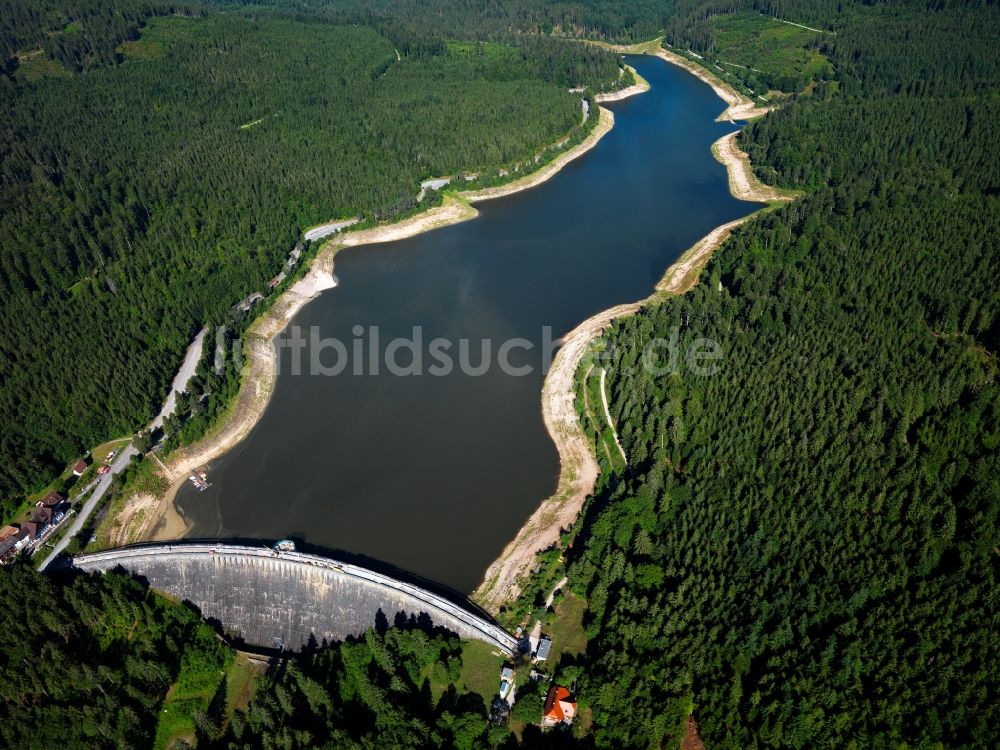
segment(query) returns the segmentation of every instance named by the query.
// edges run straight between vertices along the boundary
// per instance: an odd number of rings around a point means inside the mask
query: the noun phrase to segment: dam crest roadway
[[[421,587],[351,563],[297,551],[277,551],[269,547],[200,542],[140,545],[75,556],[71,565],[84,572],[106,572],[120,567],[147,580],[151,588],[198,606],[204,618],[218,620],[226,631],[240,637],[249,646],[298,650],[312,643],[332,642],[359,635],[378,624],[379,612],[391,626],[400,613],[452,630],[463,638],[481,640],[511,655],[517,654],[518,642],[513,636],[485,617]]]

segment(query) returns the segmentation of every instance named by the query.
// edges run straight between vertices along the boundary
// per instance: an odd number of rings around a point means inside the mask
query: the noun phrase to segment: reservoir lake
[[[341,284],[304,306],[284,334],[338,338],[350,354],[359,341],[366,363],[372,347],[371,327],[377,327],[381,350],[396,337],[414,338],[413,327],[420,327],[423,375],[401,376],[388,372],[381,354],[379,372],[356,375],[353,359],[339,375],[309,374],[313,355],[329,368],[337,361],[336,351],[308,346],[300,353],[301,374],[292,374],[294,351],[282,346],[280,373],[271,402],[247,439],[207,468],[212,487],[201,493],[186,483],[176,503],[192,525],[189,537],[277,539],[290,536],[327,549],[368,556],[468,594],[481,582],[484,572],[539,504],[556,490],[559,458],[541,416],[542,352],[546,326],[557,339],[600,310],[646,297],[671,263],[711,229],[757,208],[730,196],[725,168],[710,154],[711,143],[735,127],[713,121],[726,106],[710,88],[687,72],[649,56],[628,59],[651,84],[651,91],[607,106],[615,112],[615,127],[592,149],[540,186],[508,197],[478,204],[479,218],[401,241],[346,249],[337,254],[335,272]],[[437,362],[429,353],[429,342],[440,337],[454,343],[448,352],[457,366],[445,376],[427,372]],[[483,375],[461,372],[458,340],[468,339],[469,363],[480,364],[485,340],[491,343],[491,365]],[[511,364],[530,367],[530,374],[505,374],[496,362],[499,346],[517,337],[533,344],[511,348]],[[395,358],[404,368],[411,363],[412,353],[404,347]]]

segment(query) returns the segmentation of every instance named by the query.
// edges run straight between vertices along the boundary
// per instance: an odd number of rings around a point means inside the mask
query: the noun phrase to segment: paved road
[[[194,375],[203,351],[203,341],[208,331],[206,326],[196,336],[188,348],[184,359],[172,383],[171,389],[166,398],[160,412],[150,424],[148,429],[153,430],[161,427],[165,418],[172,414],[175,408],[177,394],[187,389],[188,384]]]
[[[128,466],[132,457],[138,454],[137,449],[130,444],[120,452],[112,464],[111,471],[99,477],[95,488],[88,499],[84,501],[71,525],[38,569],[43,570],[61,554],[69,542],[82,528],[98,503],[107,491],[114,477]]]
[[[138,450],[130,444],[121,451],[111,465],[111,471],[101,476],[85,490],[82,496],[94,486],[93,492],[80,507],[72,524],[42,563],[38,569],[43,570],[59,556],[72,538],[81,530],[98,503],[107,492],[115,476],[127,468],[133,456],[138,455]],[[160,412],[147,428],[151,430],[161,427],[164,419],[172,413],[175,407],[177,394],[185,390],[194,375],[203,350],[203,342],[208,330],[207,326],[200,331],[190,345]]]
[[[360,218],[352,218],[352,219],[330,223],[307,230],[304,234],[304,239],[308,241],[313,241],[337,232],[360,221]]]

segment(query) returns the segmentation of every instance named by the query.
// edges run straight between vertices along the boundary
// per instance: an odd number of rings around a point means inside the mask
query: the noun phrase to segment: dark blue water
[[[338,376],[290,375],[291,359],[286,351],[273,400],[248,440],[210,467],[213,488],[203,493],[183,489],[178,501],[196,536],[304,537],[306,542],[370,556],[467,592],[476,587],[488,566],[540,502],[555,490],[559,458],[540,417],[540,346],[545,325],[558,337],[600,310],[647,296],[675,258],[714,227],[751,211],[755,206],[730,197],[724,168],[710,155],[710,144],[733,127],[713,122],[724,106],[707,85],[653,57],[630,60],[653,86],[650,92],[610,106],[616,117],[615,127],[595,148],[538,188],[480,206],[480,218],[404,241],[343,251],[335,262],[341,285],[306,306],[291,324],[342,340],[350,353],[356,326],[378,326],[382,346],[395,335],[412,336],[412,326],[422,326],[425,371],[433,362],[426,350],[433,338],[471,339],[471,363],[478,364],[483,338],[497,345],[514,336],[535,342],[533,352],[516,351],[513,364],[535,363],[530,376],[508,375],[494,365],[485,375],[408,376],[352,374],[353,364]],[[337,360],[329,350],[322,360],[329,367]],[[406,365],[410,356],[400,352],[397,361]],[[301,363],[308,373],[308,350]]]

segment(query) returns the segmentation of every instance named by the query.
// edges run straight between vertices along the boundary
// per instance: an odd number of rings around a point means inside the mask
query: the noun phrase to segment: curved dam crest
[[[517,653],[517,640],[495,623],[421,587],[354,564],[302,552],[277,552],[269,548],[226,544],[176,543],[130,547],[77,556],[72,561],[73,566],[85,572],[106,572],[120,567],[147,580],[152,588],[197,606],[205,618],[218,620],[227,631],[253,647],[299,649],[313,643],[320,644],[358,636],[379,624],[380,614],[390,626],[400,617],[415,618],[420,625],[440,626],[457,633],[463,638],[481,640],[509,654]]]

